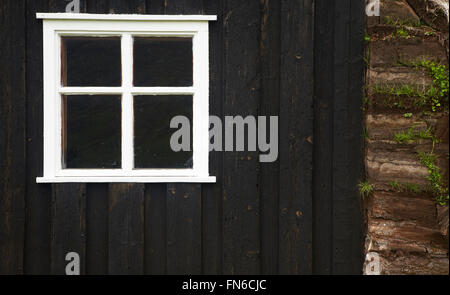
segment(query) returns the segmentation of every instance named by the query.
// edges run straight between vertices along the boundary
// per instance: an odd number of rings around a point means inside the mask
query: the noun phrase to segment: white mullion
[[[133,87],[131,91],[133,95],[193,95],[196,91],[194,87]]]
[[[208,95],[209,87],[208,64],[209,60],[208,53],[208,42],[207,23],[206,25],[206,32],[200,31],[193,37],[193,57],[194,61],[193,66],[194,85],[196,91],[193,97],[193,167],[197,174],[197,175],[202,176],[208,175],[209,135],[209,112]]]
[[[122,36],[121,46],[122,48],[122,86],[123,90],[122,97],[122,129],[121,133],[122,143],[122,169],[125,174],[131,172],[133,168],[134,153],[133,142],[133,136],[134,132],[133,127],[133,97],[131,91],[132,86],[133,64],[133,40],[131,34],[125,32]]]
[[[100,94],[98,95],[107,94],[122,94],[124,88],[120,87],[60,87],[58,91],[60,94],[65,95],[93,95]]]

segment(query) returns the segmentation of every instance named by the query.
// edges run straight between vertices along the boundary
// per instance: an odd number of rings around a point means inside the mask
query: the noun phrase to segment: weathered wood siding
[[[226,115],[279,115],[279,159],[273,163],[258,163],[258,152],[210,152],[210,174],[218,177],[216,184],[36,184],[35,178],[42,175],[43,150],[42,21],[36,19],[35,12],[63,12],[68,2],[63,0],[3,0],[0,7],[0,273],[64,274],[66,253],[74,250],[81,255],[81,274],[301,274],[360,273],[362,265],[362,216],[356,184],[362,176],[362,133],[361,112],[363,69],[364,0],[280,0],[157,0],[82,0],[82,13],[218,14],[218,22],[210,22],[210,114],[222,117]]]

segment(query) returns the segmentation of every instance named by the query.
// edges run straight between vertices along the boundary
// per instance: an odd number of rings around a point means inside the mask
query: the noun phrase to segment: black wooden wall
[[[35,12],[63,12],[68,0],[0,0],[0,273],[19,274],[64,274],[66,253],[73,250],[81,254],[82,274],[331,274],[360,273],[362,268],[362,214],[356,185],[362,176],[362,121],[361,110],[363,78],[364,0],[358,0],[91,0],[82,0],[82,12],[95,13],[198,14],[218,14],[218,21],[210,23],[210,113],[216,115],[279,115],[279,160],[273,163],[259,163],[257,152],[210,153],[210,173],[218,177],[216,184],[36,184],[35,176],[42,176],[43,135],[42,42],[42,22],[35,17]]]

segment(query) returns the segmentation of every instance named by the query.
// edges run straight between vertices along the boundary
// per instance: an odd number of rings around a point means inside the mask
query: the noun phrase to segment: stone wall
[[[381,0],[380,17],[369,17],[367,21],[367,61],[365,111],[366,128],[364,132],[366,139],[366,166],[367,182],[372,188],[370,195],[365,198],[367,228],[365,249],[366,253],[366,262],[363,269],[365,274],[449,274],[448,243],[448,204],[444,206],[437,204],[435,197],[429,188],[430,182],[427,178],[429,172],[419,158],[419,152],[432,153],[439,157],[436,161],[447,188],[448,186],[449,129],[448,101],[433,111],[431,105],[422,102],[419,92],[428,89],[434,83],[429,71],[425,67],[415,66],[422,61],[433,61],[448,67],[448,1],[437,1],[445,4],[441,13],[435,1],[413,0]],[[411,136],[405,139],[401,138],[402,134]]]

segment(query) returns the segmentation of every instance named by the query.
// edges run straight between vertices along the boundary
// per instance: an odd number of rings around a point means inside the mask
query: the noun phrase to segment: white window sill
[[[139,177],[37,177],[36,180],[37,183],[216,183],[216,176],[197,177],[193,176],[175,177],[171,176],[167,177]]]

